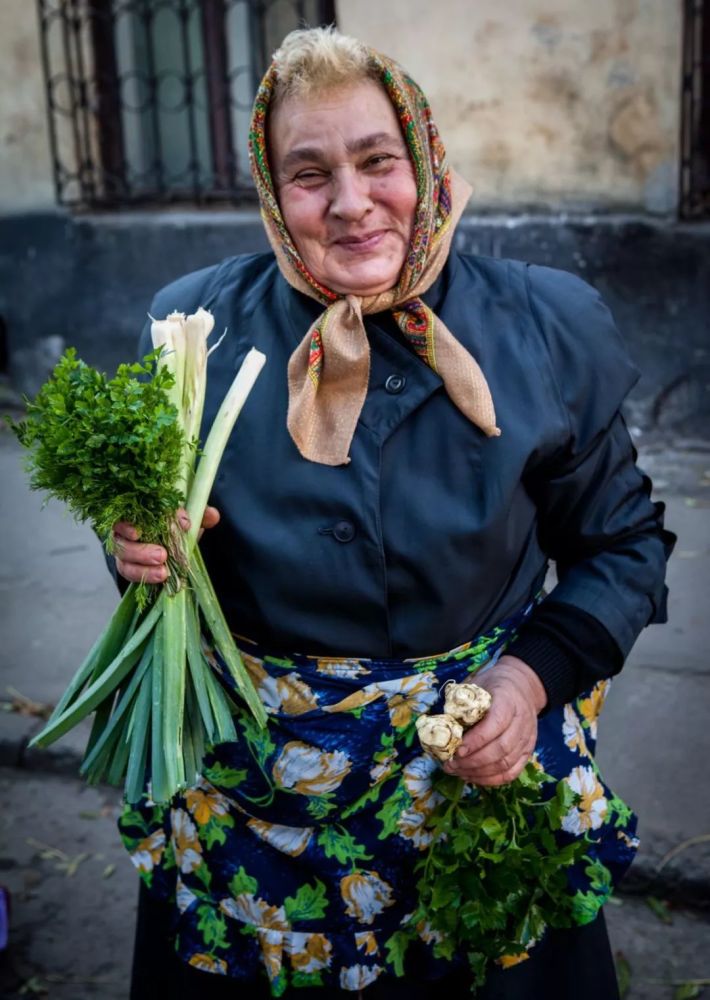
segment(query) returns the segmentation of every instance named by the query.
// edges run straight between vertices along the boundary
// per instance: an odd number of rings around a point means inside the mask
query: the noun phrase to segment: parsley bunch
[[[88,522],[110,547],[112,526],[119,521],[131,522],[139,531],[142,539],[168,546],[171,538],[170,526],[175,511],[186,499],[175,485],[185,442],[177,411],[167,394],[174,383],[174,375],[157,361],[160,351],[151,352],[141,363],[121,365],[112,379],[79,360],[73,347],[67,350],[33,402],[28,402],[26,419],[12,427],[20,442],[28,449],[27,465],[31,489],[42,490],[66,504],[76,519]]]
[[[553,834],[560,829],[563,818],[580,797],[564,782],[558,782],[553,796],[544,798],[541,786],[556,781],[530,762],[515,782],[499,788],[477,788],[441,771],[435,778],[435,788],[444,798],[427,821],[434,838],[427,854],[416,863],[418,903],[406,926],[387,941],[388,960],[397,975],[404,975],[404,955],[410,943],[420,939],[422,931],[434,938],[433,955],[448,960],[465,953],[473,975],[473,991],[483,984],[489,962],[503,959],[510,963],[542,937],[546,927],[568,927],[592,918],[586,910],[581,920],[579,902],[569,890],[567,868],[583,859],[589,846],[584,838],[570,838],[562,845]],[[598,906],[608,897],[609,886],[597,879],[601,891]]]

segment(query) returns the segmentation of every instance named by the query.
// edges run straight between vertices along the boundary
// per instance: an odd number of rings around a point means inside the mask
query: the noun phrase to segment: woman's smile
[[[374,232],[360,236],[345,236],[335,239],[333,243],[355,253],[360,253],[369,252],[379,247],[388,232],[384,230]]]

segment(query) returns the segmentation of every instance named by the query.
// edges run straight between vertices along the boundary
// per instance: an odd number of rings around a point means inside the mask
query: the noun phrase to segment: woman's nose
[[[334,180],[333,196],[330,205],[330,212],[338,217],[348,221],[359,221],[373,206],[369,181],[356,171],[344,170],[337,173]]]

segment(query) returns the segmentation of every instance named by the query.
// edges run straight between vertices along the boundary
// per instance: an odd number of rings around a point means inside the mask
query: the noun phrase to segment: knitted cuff
[[[542,628],[538,629],[534,623],[528,623],[521,631],[520,635],[506,648],[505,652],[522,660],[539,676],[547,695],[547,704],[540,715],[544,715],[552,709],[568,703],[577,694],[577,670],[575,662],[562,645],[557,642]]]

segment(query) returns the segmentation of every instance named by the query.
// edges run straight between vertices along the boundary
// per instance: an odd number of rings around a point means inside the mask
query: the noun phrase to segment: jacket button
[[[345,543],[352,541],[355,536],[356,532],[355,526],[350,521],[339,521],[333,527],[332,532],[334,537],[338,542]]]
[[[398,394],[405,388],[406,382],[406,376],[399,374],[392,374],[386,379],[385,386],[385,390],[391,394]]]

